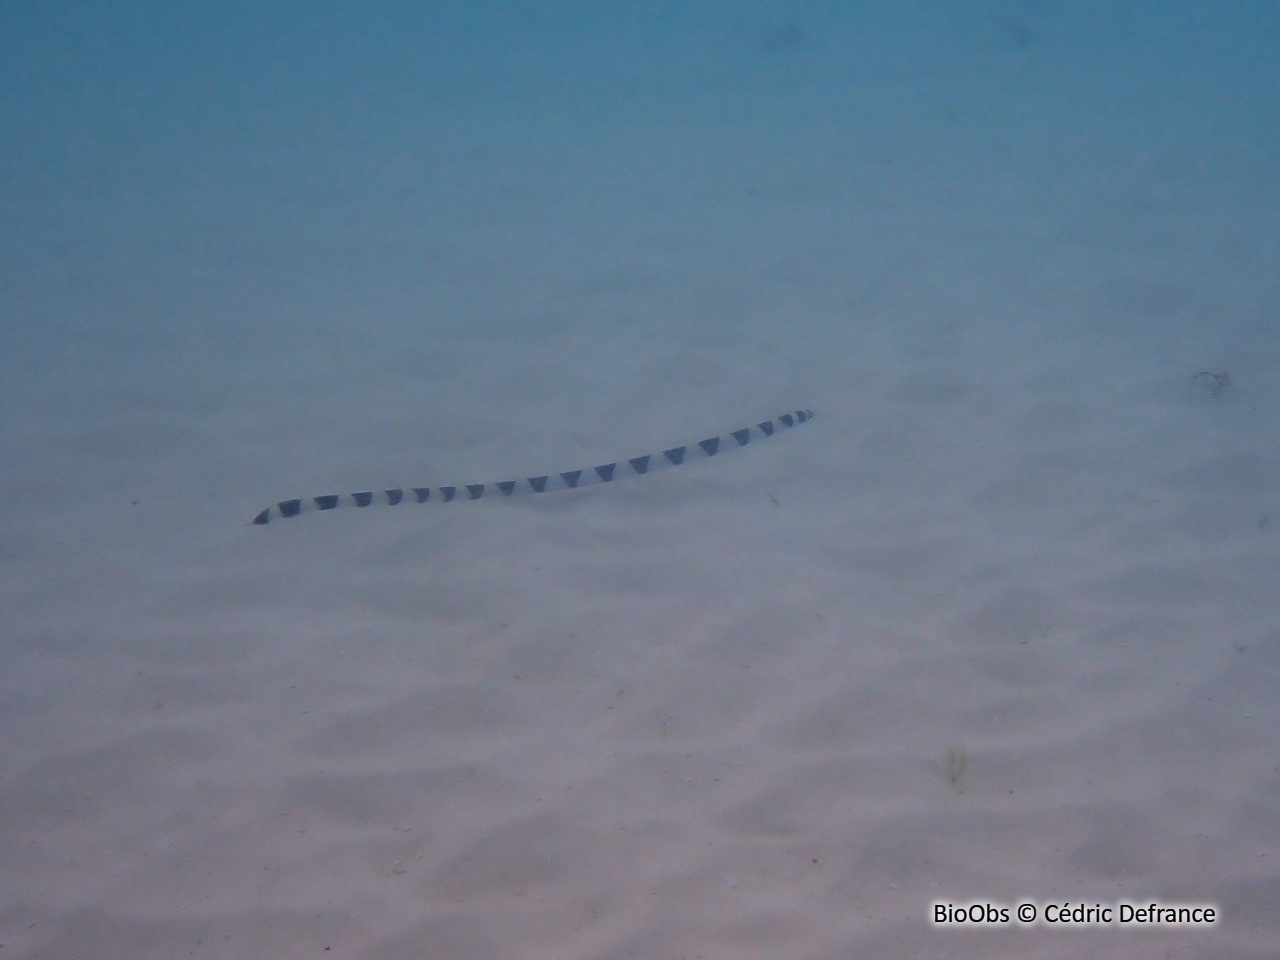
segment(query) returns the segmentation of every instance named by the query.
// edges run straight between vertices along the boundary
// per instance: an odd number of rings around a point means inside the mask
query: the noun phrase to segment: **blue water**
[[[385,4],[372,12],[344,4],[171,6],[138,3],[5,8],[2,34],[4,266],[9,335],[19,326],[24,350],[120,324],[121,334],[196,341],[231,324],[283,351],[271,330],[299,337],[359,308],[366,325],[412,312],[427,323],[451,324],[449,307],[486,309],[489,296],[457,276],[479,257],[477,230],[488,226],[519,282],[536,287],[549,269],[589,271],[603,262],[646,263],[656,239],[694,250],[706,242],[758,264],[775,261],[820,233],[831,258],[868,256],[864,216],[869,209],[907,217],[902,229],[926,233],[961,216],[971,222],[1030,205],[1087,203],[1119,178],[1139,184],[1176,180],[1180,192],[1209,193],[1239,224],[1246,269],[1260,242],[1273,241],[1277,12],[1270,3],[893,4],[763,3]],[[832,203],[794,202],[779,224],[752,222],[751,197],[787,190]],[[695,199],[742,206],[731,238],[707,230]]]

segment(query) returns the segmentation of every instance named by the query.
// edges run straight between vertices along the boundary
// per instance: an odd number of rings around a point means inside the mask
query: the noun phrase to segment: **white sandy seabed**
[[[817,347],[754,332],[636,352],[612,402],[578,405],[529,402],[499,359],[477,373],[466,346],[436,352],[437,378],[457,388],[457,406],[416,415],[407,394],[351,411],[362,385],[332,384],[332,400],[288,406],[276,397],[225,399],[213,416],[127,394],[75,424],[55,407],[20,428],[43,459],[30,463],[7,550],[0,898],[4,955],[16,957],[785,957],[1100,956],[1264,956],[1280,939],[1280,762],[1276,750],[1280,656],[1274,385],[1243,357],[1223,390],[1165,354],[1144,363],[1052,346],[998,348],[949,326],[871,325],[840,317],[809,325]],[[609,460],[807,406],[816,419],[757,446],[646,478],[516,501],[344,510],[252,527],[248,519],[274,498],[384,485],[465,481]],[[1215,903],[1222,917],[1214,929],[939,928],[929,923],[933,903]],[[540,384],[574,368],[575,347],[547,332]],[[740,363],[747,373],[721,390],[690,386],[699,369],[724,374]],[[755,370],[767,386],[745,411]]]

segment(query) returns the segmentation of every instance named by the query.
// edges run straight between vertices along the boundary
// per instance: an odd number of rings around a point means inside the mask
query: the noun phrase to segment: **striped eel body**
[[[327,511],[343,507],[366,507],[377,504],[393,506],[405,503],[449,502],[455,500],[472,500],[530,495],[607,483],[630,476],[644,475],[700,459],[713,457],[728,449],[735,449],[807,422],[814,416],[811,410],[797,410],[757,424],[695,442],[672,447],[662,451],[591,467],[504,481],[453,486],[399,488],[284,500],[259,512],[251,523],[264,526],[274,520],[291,518],[307,512]]]

